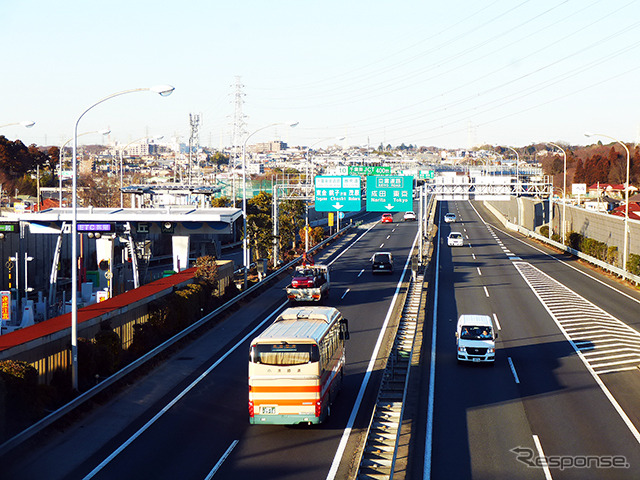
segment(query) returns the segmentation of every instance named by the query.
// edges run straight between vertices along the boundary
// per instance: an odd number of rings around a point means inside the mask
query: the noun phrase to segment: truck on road
[[[290,303],[305,302],[320,302],[329,296],[330,282],[330,268],[326,265],[314,264],[316,265],[303,265],[296,267],[291,283],[285,288]]]

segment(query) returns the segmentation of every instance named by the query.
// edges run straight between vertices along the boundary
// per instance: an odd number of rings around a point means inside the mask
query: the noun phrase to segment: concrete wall
[[[564,208],[562,204],[553,203],[553,233],[561,234],[563,209],[566,215],[565,224],[566,233],[577,232],[584,236],[604,243],[610,246],[617,246],[619,255],[618,266],[622,266],[624,218],[569,205]],[[549,224],[549,200],[538,200],[527,197],[513,197],[508,201],[486,201],[511,222],[538,233],[541,226]],[[640,221],[629,220],[629,253],[640,254]]]

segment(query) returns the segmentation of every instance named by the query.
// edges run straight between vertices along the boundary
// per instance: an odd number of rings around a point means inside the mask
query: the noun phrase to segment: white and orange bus
[[[341,387],[345,360],[345,340],[349,338],[348,323],[337,309],[332,307],[309,306],[288,308],[260,335],[251,342],[249,361],[249,415],[251,424],[273,424],[322,423],[330,413],[330,406]]]

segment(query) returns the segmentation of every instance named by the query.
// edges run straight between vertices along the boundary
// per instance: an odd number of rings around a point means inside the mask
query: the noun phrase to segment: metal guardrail
[[[628,272],[619,267],[610,264],[560,243],[549,238],[541,235],[524,227],[513,223],[506,219],[503,214],[489,203],[485,202],[483,203],[507,229],[513,230],[552,246],[560,250],[575,256],[614,274],[638,285],[640,284],[640,276]]]
[[[5,454],[72,411],[149,361],[220,314],[228,308],[252,294],[268,282],[274,279],[286,270],[300,261],[301,256],[284,265],[259,282],[249,288],[188,327],[181,332],[175,335],[141,357],[107,378],[60,408],[46,416],[37,422],[0,445],[0,456]],[[348,225],[316,245],[309,252],[313,252],[321,248],[326,244],[353,227],[353,223]]]
[[[366,441],[359,460],[357,479],[393,479],[404,413],[409,380],[414,352],[416,332],[423,288],[424,276],[420,274],[411,281],[393,346],[387,360],[376,402],[369,424]]]

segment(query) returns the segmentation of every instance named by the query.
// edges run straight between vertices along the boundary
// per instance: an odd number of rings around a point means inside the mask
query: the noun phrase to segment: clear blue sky
[[[137,0],[98,2],[83,0],[24,0],[4,3],[0,8],[4,68],[0,78],[0,125],[29,119],[38,122],[30,129],[17,126],[1,128],[0,135],[40,145],[59,145],[73,136],[74,123],[85,109],[113,92],[168,83],[177,89],[166,99],[147,92],[122,96],[95,107],[80,122],[79,133],[110,128],[109,141],[126,143],[146,135],[180,136],[186,142],[189,134],[189,113],[201,113],[200,144],[217,147],[231,144],[231,123],[234,111],[234,84],[238,75],[243,85],[243,108],[248,133],[275,122],[300,121],[298,128],[269,128],[253,136],[249,143],[279,138],[291,145],[323,144],[322,139],[346,136],[343,145],[411,144],[462,149],[482,143],[517,146],[546,141],[587,144],[583,131],[601,132],[628,142],[637,142],[640,130],[640,0],[503,0],[434,2],[423,0],[267,0],[195,0],[184,2]],[[83,137],[82,143],[104,143],[97,134]]]

